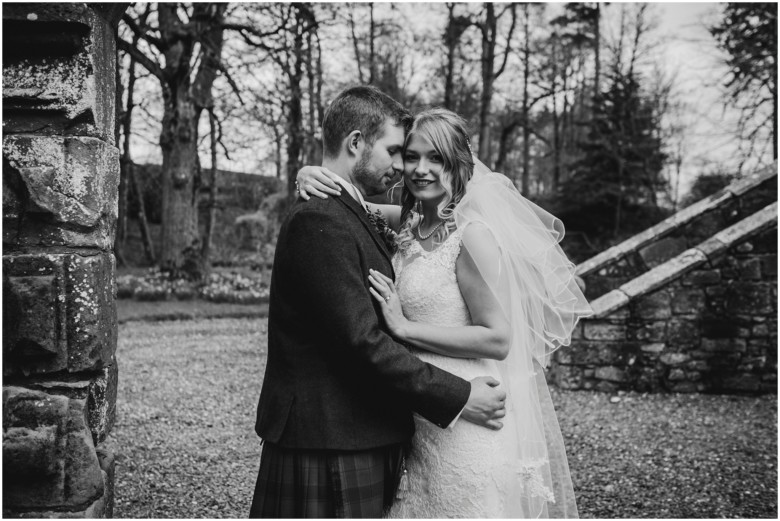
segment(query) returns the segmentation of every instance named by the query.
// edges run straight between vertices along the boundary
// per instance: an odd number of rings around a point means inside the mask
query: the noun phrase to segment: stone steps
[[[595,318],[606,316],[628,303],[631,299],[646,295],[692,270],[720,256],[732,245],[740,243],[761,232],[777,226],[778,202],[775,201],[752,215],[714,235],[698,245],[683,252],[591,302]]]
[[[663,221],[617,245],[610,248],[578,265],[576,273],[585,283],[585,293],[590,301],[606,295],[615,289],[665,263],[671,259],[707,240],[714,234],[750,216],[776,199],[777,183],[777,164],[735,181],[722,190],[684,209]]]
[[[595,314],[579,322],[572,333],[572,345],[555,352],[549,376],[561,388],[605,391],[743,393],[777,393],[777,277],[778,205],[776,193],[764,184],[765,198],[772,198],[771,202],[670,257],[659,264],[645,269],[590,301]],[[633,240],[634,252],[641,249],[642,241]]]

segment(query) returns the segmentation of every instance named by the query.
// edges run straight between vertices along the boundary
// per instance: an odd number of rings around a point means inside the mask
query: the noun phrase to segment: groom
[[[295,202],[282,225],[275,254],[270,293],[268,361],[257,412],[256,433],[265,441],[250,517],[379,517],[392,502],[398,482],[404,446],[414,434],[413,411],[444,429],[459,418],[498,430],[503,412],[505,393],[495,388],[498,382],[486,377],[467,381],[420,361],[385,332],[379,311],[368,290],[368,271],[371,267],[393,278],[390,253],[367,216],[362,196],[382,193],[395,181],[403,167],[401,151],[412,117],[399,103],[373,87],[356,87],[345,90],[329,105],[323,120],[324,166],[342,176],[344,191],[341,196]]]

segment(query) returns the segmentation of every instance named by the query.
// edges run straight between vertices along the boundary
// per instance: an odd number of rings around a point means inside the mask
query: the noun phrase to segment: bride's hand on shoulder
[[[299,170],[296,176],[296,182],[298,189],[298,195],[304,200],[308,201],[312,195],[324,199],[328,199],[328,194],[337,196],[341,194],[341,185],[337,183],[338,176],[334,173],[326,168],[321,166],[306,165]]]
[[[406,336],[405,332],[409,322],[403,314],[401,303],[392,280],[376,270],[370,269],[369,281],[372,287],[368,289],[377,301],[378,301],[389,330],[394,337],[404,340]]]

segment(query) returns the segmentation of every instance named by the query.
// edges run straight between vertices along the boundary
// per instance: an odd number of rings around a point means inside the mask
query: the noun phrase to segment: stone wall
[[[3,517],[112,517],[114,453],[109,436],[114,422],[118,374],[115,353],[117,337],[113,245],[117,209],[118,151],[114,142],[115,79],[114,23],[125,7],[79,4],[4,4],[3,9],[3,131]]]
[[[577,274],[585,281],[587,298],[592,300],[660,265],[684,251],[697,245],[719,231],[744,219],[777,199],[777,166],[775,165],[735,181],[722,190],[684,209],[654,226],[584,262],[577,267]]]
[[[558,351],[551,369],[551,378],[561,387],[567,389],[592,389],[611,392],[618,390],[728,393],[732,392],[777,393],[777,205],[766,210],[763,224],[756,225],[757,233],[716,250],[701,247],[712,254],[695,261],[691,270],[680,274],[655,289],[635,298],[622,297],[623,302],[611,307],[603,300],[610,312],[581,322],[576,329],[572,346]],[[766,223],[773,213],[774,219],[767,228]],[[740,232],[737,225],[731,234]]]

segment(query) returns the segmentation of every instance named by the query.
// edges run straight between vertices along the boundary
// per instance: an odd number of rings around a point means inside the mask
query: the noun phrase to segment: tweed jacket
[[[368,269],[373,268],[393,278],[390,254],[360,205],[348,194],[325,199],[297,200],[283,222],[277,243],[270,291],[267,366],[257,411],[256,432],[263,439],[287,448],[310,449],[361,450],[389,445],[409,440],[414,432],[413,411],[442,427],[450,424],[467,402],[470,391],[469,382],[421,361],[392,339],[386,331],[379,306],[369,292]]]

